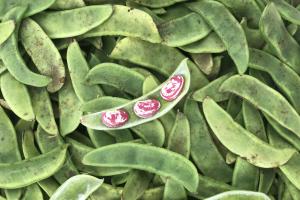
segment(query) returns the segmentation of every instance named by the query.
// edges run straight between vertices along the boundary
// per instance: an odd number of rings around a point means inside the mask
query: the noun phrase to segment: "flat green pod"
[[[25,14],[25,18],[26,17],[33,15],[49,8],[56,0],[42,0],[44,1],[36,0],[12,0],[8,1],[1,1],[0,4],[0,20],[1,18],[3,19],[6,13],[10,11],[12,8],[20,6],[21,7],[28,7],[28,9]]]
[[[282,178],[285,183],[286,187],[290,193],[293,199],[299,199],[300,197],[300,190],[297,189],[288,179],[284,174],[280,172],[279,174],[281,179]]]
[[[165,76],[169,76],[175,69],[178,64],[186,57],[177,50],[177,49],[160,44],[154,44],[144,41],[132,38],[127,37],[119,41],[112,52],[110,56],[115,59],[125,60],[156,71]],[[194,63],[188,61],[188,65],[191,72],[192,81],[190,82],[192,83],[191,90],[192,90],[196,87],[200,87],[206,85],[208,81],[201,71],[196,67]]]
[[[113,10],[111,5],[97,5],[93,6],[89,6],[67,10],[59,11],[45,12],[35,15],[33,18],[42,28],[50,38],[54,39],[59,38],[66,38],[81,35],[98,26],[107,20],[112,14]]]
[[[258,189],[256,189],[260,192],[267,193],[265,194],[269,193],[270,190],[273,183],[274,183],[275,177],[275,170],[273,169],[260,169],[260,175]]]
[[[190,44],[179,47],[181,49],[187,52],[192,53],[220,53],[226,51],[226,47],[225,47],[223,42],[220,38],[215,32],[212,32],[209,34],[204,38],[200,40]]]
[[[197,66],[204,74],[209,75],[211,73],[213,66],[213,58],[212,54],[208,53],[200,53],[195,54],[193,53],[191,54],[190,54],[193,60]]]
[[[265,41],[259,29],[256,29],[248,27],[247,19],[243,18],[241,22],[240,23],[242,27],[243,28],[247,39],[248,45],[249,47],[253,48],[257,48],[259,49],[263,47],[265,43]],[[250,58],[251,60],[251,56],[250,54]]]
[[[56,0],[55,3],[54,2],[51,6],[51,9],[64,10],[77,8],[86,6],[85,5],[85,2],[82,0]]]
[[[234,94],[231,94],[227,103],[226,107],[226,111],[234,118],[238,117],[237,116],[240,112],[242,108],[242,104],[243,102],[242,98],[241,98],[238,96]]]
[[[143,94],[145,94],[151,91],[157,87],[158,85],[159,87],[159,82],[155,76],[151,75],[148,75],[150,76],[145,77],[145,79],[143,83]]]
[[[44,88],[32,88],[34,87],[30,88],[30,93],[32,104],[32,105],[36,118],[37,121],[44,130],[51,135],[55,135],[59,133],[56,123],[54,115],[51,101],[48,93],[46,89]]]
[[[266,194],[258,192],[238,190],[234,190],[236,191],[230,191],[219,194],[209,198],[206,199],[209,200],[232,200],[236,199],[241,200],[271,200]]]
[[[190,85],[190,73],[187,65],[187,61],[185,58],[180,64],[174,72],[167,81],[148,93],[123,105],[115,106],[117,107],[85,115],[81,117],[81,123],[86,127],[98,130],[105,130],[122,129],[129,128],[149,122],[162,116],[172,109],[186,94],[188,92]],[[101,122],[101,115],[109,110],[115,110],[120,108],[125,109],[129,117],[127,123],[120,127],[116,127],[112,128],[108,127]],[[160,94],[160,91],[165,84],[174,76],[181,75],[184,80],[184,84],[181,91],[178,95],[174,100],[169,102],[163,99]],[[154,115],[147,118],[141,118],[137,116],[134,112],[132,108],[136,102],[145,100],[151,98],[153,98],[160,102],[160,107],[158,112]]]
[[[47,89],[50,92],[55,92],[59,90],[63,86],[65,78],[65,69],[63,61],[59,52],[52,41],[35,21],[29,18],[25,19],[27,20],[23,20],[20,29],[20,39],[26,51],[29,55],[40,73],[46,76],[51,77],[52,82],[48,84]]]
[[[69,77],[67,77],[64,86],[60,89],[58,93],[59,117],[59,126],[60,134],[63,136],[73,132],[78,126],[80,123],[80,118],[82,114],[82,112],[80,108],[81,107],[81,103],[76,94],[73,88],[71,81]]]
[[[249,59],[249,55],[248,46],[245,34],[243,29],[236,19],[233,16],[225,6],[218,2],[206,0],[190,3],[185,4],[189,9],[202,15],[210,25],[223,42],[228,52],[235,64],[239,73],[242,74],[246,71]],[[233,40],[236,42],[232,43],[232,41]]]
[[[204,175],[208,176],[220,181],[227,182],[231,180],[232,174],[232,170],[229,165],[227,165],[224,159],[218,149],[211,136],[203,115],[200,110],[197,102],[190,99],[187,99],[184,106],[184,112],[188,119],[190,124],[191,144],[191,157],[195,164]],[[206,152],[204,153],[198,153],[200,152]]]
[[[95,177],[88,175],[80,174],[82,175],[77,175],[73,177],[72,177],[62,184],[57,190],[50,198],[50,200],[74,199],[80,199],[84,200],[88,198],[91,194],[101,186],[103,182],[103,179],[99,179]]]
[[[90,138],[93,144],[96,148],[116,143],[116,139],[111,135],[107,132],[99,130],[97,130],[89,129],[88,127],[87,131]]]
[[[93,194],[93,196],[97,197],[97,200],[120,200],[121,196],[122,188],[118,188],[108,184],[104,183],[103,183],[100,188],[97,189]]]
[[[35,116],[30,96],[28,90],[25,85],[16,80],[10,73],[6,72],[5,74],[1,75],[1,83],[0,85],[2,94],[7,104],[16,115],[22,119],[26,120],[27,121],[31,121],[35,119]]]
[[[39,186],[37,185],[39,184],[34,184],[27,186],[27,187],[24,194],[22,198],[22,200],[43,200],[43,194]]]
[[[240,125],[233,120],[232,117],[210,98],[206,98],[203,103],[203,107],[205,116],[208,123],[216,136],[224,146],[232,152],[246,159],[250,163],[256,166],[263,168],[272,168],[281,166],[285,164],[292,157],[295,152],[293,149],[278,149],[271,146],[267,143],[261,140],[257,137],[249,132]]]
[[[158,8],[170,6],[176,3],[185,1],[187,0],[163,0],[165,1],[157,0],[132,0],[132,1],[142,5],[145,6],[153,8]]]
[[[188,189],[189,191],[194,192],[196,191],[198,183],[197,171],[194,165],[187,159],[181,155],[162,148],[157,147],[153,147],[148,145],[129,143],[119,143],[117,144],[109,145],[105,147],[99,148],[87,154],[83,159],[83,163],[87,165],[96,166],[124,167],[126,167],[143,170],[163,176],[167,176],[173,179]]]
[[[89,147],[73,139],[67,137],[66,141],[70,144],[70,153],[72,156],[72,160],[76,166],[77,169],[82,172],[96,176],[111,176],[125,173],[129,171],[129,169],[123,168],[117,168],[103,167],[99,167],[87,166],[82,163],[82,160],[85,155],[90,152],[94,150],[94,148]]]
[[[153,43],[157,43],[161,42],[161,38],[157,28],[153,20],[149,14],[141,10],[137,9],[133,9],[129,7],[120,5],[113,5],[113,13],[111,17],[106,21],[102,24],[84,34],[83,37],[91,37],[109,35],[117,36],[118,35],[138,38],[142,40],[148,41]]]
[[[14,31],[15,29],[15,24],[13,20],[9,20],[5,22],[1,22],[0,25],[0,45],[7,40]]]
[[[286,63],[295,71],[299,74],[300,72],[300,58],[296,55],[300,54],[300,47],[296,40],[291,36],[287,30],[281,17],[274,4],[275,3],[269,3],[266,7],[261,17],[260,22],[260,30],[264,38],[268,44],[274,52],[282,61]],[[269,22],[272,21],[272,23]]]
[[[280,93],[253,77],[246,75],[238,76],[240,75],[235,75],[225,81],[220,87],[220,91],[233,93],[245,99],[269,116],[275,120],[281,125],[294,133],[300,137],[300,116],[289,103]]]
[[[156,188],[151,188],[145,191],[145,192],[141,198],[139,199],[142,200],[153,200],[162,199],[163,197],[164,187],[154,187]]]
[[[23,187],[27,186],[38,181],[42,180],[51,176],[62,167],[65,161],[66,157],[67,145],[63,145],[53,149],[53,150],[49,152],[33,158],[28,159],[13,163],[7,163],[9,164],[4,163],[0,164],[0,169],[1,174],[0,183],[1,188],[12,189]]]
[[[82,102],[88,101],[103,95],[103,93],[100,87],[96,85],[90,86],[89,86],[84,83],[84,79],[86,75],[87,75],[89,71],[89,67],[87,62],[84,57],[84,56],[81,51],[79,44],[74,40],[69,46],[67,52],[67,62],[72,84],[75,92],[78,98]]]
[[[111,177],[111,184],[114,186],[123,185],[121,184],[126,184],[127,180],[128,175],[129,177],[129,172],[121,174],[118,175],[115,175]]]
[[[107,96],[103,96],[101,97],[100,97],[84,103],[81,107],[81,110],[84,112],[97,112],[97,110],[102,110],[125,104],[131,101],[130,100],[118,97]]]
[[[15,7],[7,13],[3,19],[3,21],[12,20],[16,21],[16,31],[1,45],[0,52],[0,56],[4,64],[7,68],[10,73],[15,79],[24,84],[33,86],[38,87],[43,87],[47,85],[51,82],[50,78],[33,72],[29,70],[27,66],[20,53],[18,45],[18,28],[21,20],[23,16],[26,11],[26,7]]]
[[[298,113],[300,112],[300,94],[298,90],[299,90],[300,86],[300,78],[298,74],[293,70],[275,57],[267,53],[260,50],[254,49],[250,49],[250,54],[249,67],[255,69],[260,70],[266,72],[271,76],[273,80],[281,90],[285,93],[287,97],[291,102]]]
[[[298,9],[292,5],[287,2],[283,0],[271,0],[276,6],[277,9],[280,13],[283,18],[290,22],[294,24],[300,25],[300,13],[299,9]]]
[[[208,84],[202,88],[198,90],[197,90],[192,94],[191,98],[196,101],[203,102],[206,97],[209,96],[217,102],[224,101],[229,99],[230,95],[229,93],[223,93],[219,91],[219,89],[223,82],[233,75],[233,73],[228,73],[224,75],[219,77]]]
[[[145,77],[139,73],[131,69],[121,65],[113,63],[102,63],[98,65],[97,65],[90,70],[87,74],[85,78],[85,82],[86,84],[94,86],[96,84],[103,84],[113,86],[134,96],[138,97],[142,95],[142,91],[143,83],[145,79]]]
[[[187,195],[185,190],[181,185],[174,181],[170,179],[167,179],[164,190],[163,197],[162,199],[165,200],[172,200],[176,199],[185,200],[187,199]]]
[[[184,16],[158,24],[158,29],[160,34],[162,38],[162,43],[168,46],[175,47],[186,45],[192,43],[201,39],[208,35],[211,31],[210,27],[200,15],[192,12]]]

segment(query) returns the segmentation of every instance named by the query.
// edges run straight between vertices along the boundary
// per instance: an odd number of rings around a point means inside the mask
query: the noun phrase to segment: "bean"
[[[39,200],[43,200],[43,194],[41,190],[37,184],[33,184],[27,187],[24,195],[22,199],[23,200],[33,200],[31,199]]]
[[[300,14],[299,10],[288,3],[288,2],[280,0],[271,0],[276,6],[276,7],[280,13],[282,17],[288,21],[289,21],[294,24],[300,25]]]
[[[119,5],[113,5],[113,13],[111,17],[107,21],[93,29],[84,34],[83,37],[91,37],[107,35],[119,35],[139,38],[153,43],[157,43],[161,42],[161,38],[159,34],[158,30],[150,15],[138,9],[131,9],[130,7]]]
[[[271,146],[261,140],[246,130],[233,120],[228,113],[227,113],[210,98],[206,98],[203,103],[203,107],[205,116],[207,121],[214,133],[223,145],[227,148],[232,152],[246,159],[250,163],[256,166],[264,168],[271,168],[280,166],[284,164],[292,157],[295,152],[293,149],[278,149]],[[244,144],[248,144],[246,149]],[[236,140],[232,140],[233,137]],[[221,117],[222,121],[219,120]]]
[[[85,6],[85,2],[82,0],[56,0],[51,6],[52,9],[64,10],[65,9],[72,9],[76,8],[83,7]]]
[[[199,14],[195,13],[192,12],[184,16],[167,21],[159,24],[158,27],[159,32],[162,38],[162,43],[168,46],[175,47],[186,45],[197,41],[203,38],[209,34],[211,30],[210,26],[209,26]]]
[[[139,73],[120,65],[112,63],[102,63],[92,68],[87,74],[85,78],[85,82],[90,85],[101,84],[103,84],[113,86],[134,96],[140,96],[142,95],[142,91],[143,83],[145,78],[140,74]]]
[[[19,51],[18,44],[18,31],[15,31],[2,45],[0,49],[0,56],[4,64],[13,77],[21,83],[37,87],[43,87],[47,85],[51,82],[50,78],[33,72],[29,70]],[[26,7],[15,7],[7,13],[3,20],[4,21],[10,20],[14,20],[18,27],[21,19],[26,11]]]
[[[288,179],[283,173],[279,173],[280,177],[283,179],[288,190],[293,198],[293,199],[297,199],[300,198],[300,192]]]
[[[278,92],[264,84],[258,80],[254,78],[247,75],[241,76],[233,76],[227,80],[221,85],[220,90],[223,92],[230,92],[238,95],[242,97],[248,101],[268,115],[275,120],[280,124],[286,128],[290,130],[297,135],[300,130],[299,122],[300,124],[300,118],[298,114],[284,97]]]
[[[248,22],[244,17],[240,23],[242,27],[244,30],[247,40],[249,47],[256,48],[261,48],[263,47],[265,43],[264,38],[263,38],[259,29],[255,29],[248,27]],[[251,56],[250,54],[250,58],[251,60]]]
[[[157,8],[169,6],[174,4],[178,2],[182,2],[187,0],[167,0],[163,1],[157,0],[133,0],[133,1],[145,6],[153,8]]]
[[[12,110],[16,115],[22,119],[29,121],[34,120],[35,116],[30,96],[28,90],[25,85],[16,80],[10,73],[6,72],[5,74],[1,75],[1,91],[4,98],[7,104]]]
[[[83,80],[88,73],[89,71],[89,67],[85,59],[77,42],[73,41],[69,46],[67,52],[67,57],[68,67],[73,87],[78,99],[83,102],[91,100],[99,96],[100,96],[104,95],[100,87],[96,85],[92,86],[88,86],[84,84]]]
[[[269,3],[266,7],[261,17],[260,22],[260,29],[263,36],[266,41],[271,48],[282,61],[286,63],[295,71],[299,74],[300,72],[299,63],[300,65],[300,59],[296,56],[300,51],[300,47],[294,38],[290,35],[286,29],[282,19],[274,4],[275,3]],[[270,26],[269,20],[272,20],[272,25]]]
[[[259,192],[245,191],[228,191],[230,192],[225,192],[214,196],[206,199],[209,200],[215,200],[238,199],[256,200],[271,200],[267,195]]]
[[[206,0],[198,2],[190,3],[186,4],[186,6],[193,11],[198,13],[202,15],[203,17],[218,35],[223,42],[229,54],[233,60],[236,66],[239,73],[242,74],[247,70],[248,61],[249,59],[249,55],[248,46],[245,34],[241,26],[227,9],[220,3],[213,1]],[[234,37],[235,43],[231,42]]]
[[[183,88],[183,89],[179,95],[174,101],[170,102],[165,102],[159,94],[158,94],[161,89],[165,83],[158,87],[154,90],[145,95],[126,104],[118,107],[115,109],[121,109],[119,108],[125,109],[130,113],[130,117],[127,123],[120,127],[118,127],[122,129],[131,127],[156,119],[160,117],[172,109],[180,99],[182,99],[184,96],[188,91],[190,83],[190,75],[186,60],[184,60],[175,71],[171,77],[172,77],[178,74],[182,74],[184,76],[185,82]],[[142,100],[148,99],[149,97],[152,98],[156,99],[161,102],[160,111],[153,116],[148,118],[140,118],[133,113],[132,112],[132,108],[135,103]],[[103,112],[98,112],[86,115],[81,118],[81,123],[86,126],[90,128],[101,130],[106,130],[113,129],[108,127],[98,122],[100,118],[101,119],[102,114],[107,111],[101,111]],[[119,128],[114,128],[117,129]]]
[[[55,92],[59,90],[63,86],[65,77],[65,70],[63,61],[59,52],[53,43],[50,39],[36,22],[29,18],[22,22],[20,30],[20,38],[23,45],[26,51],[30,56],[35,65],[41,74],[52,78],[52,82],[48,84],[47,89],[50,92]],[[40,45],[35,45],[38,43]]]
[[[178,199],[185,200],[187,199],[187,195],[185,189],[179,184],[169,179],[166,182],[163,196],[163,200],[167,200]]]
[[[0,23],[0,45],[8,39],[14,31],[15,29],[15,24],[13,20],[8,20],[8,21]]]
[[[88,198],[91,194],[101,186],[103,182],[103,179],[99,179],[89,175],[85,175],[84,174],[80,175],[77,175],[69,179],[61,185],[51,197],[50,200],[69,199],[79,199],[79,198],[84,200]]]
[[[34,16],[33,19],[39,24],[49,37],[53,39],[62,38],[72,37],[84,34],[85,33],[103,23],[111,16],[113,10],[111,5],[101,5],[99,6],[90,6],[68,10],[60,11],[48,12],[44,12]]]
[[[61,168],[65,160],[67,147],[66,145],[57,147],[49,152],[31,159],[23,160],[18,162],[6,164],[7,163],[0,164],[1,171],[2,175],[0,177],[0,182],[1,188],[13,189],[26,186],[41,180],[47,178],[52,175]]]
[[[97,200],[119,200],[121,197],[121,192],[122,192],[121,188],[117,188],[105,183],[103,183],[100,188],[97,189],[93,194],[93,196],[97,197]]]
[[[126,143],[119,144],[115,144],[100,148],[89,153],[83,158],[83,163],[87,165],[97,166],[126,167],[148,171],[163,176],[168,176],[185,186],[189,191],[195,191],[197,187],[198,181],[197,175],[197,171],[193,164],[184,157],[178,154],[161,148],[144,145],[140,144]],[[126,156],[130,154],[130,157]]]

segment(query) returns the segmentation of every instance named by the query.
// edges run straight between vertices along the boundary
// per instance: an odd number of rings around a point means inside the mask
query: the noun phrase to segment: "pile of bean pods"
[[[300,1],[296,0],[0,0],[0,200],[153,200],[180,200],[197,199],[220,200],[300,200]]]

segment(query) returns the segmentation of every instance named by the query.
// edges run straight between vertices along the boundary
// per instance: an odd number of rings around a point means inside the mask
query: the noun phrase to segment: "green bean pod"
[[[209,200],[218,200],[235,199],[239,199],[256,200],[271,200],[266,194],[258,192],[249,191],[245,191],[241,190],[242,191],[237,190],[235,191],[230,191],[219,194],[209,198],[206,199]]]
[[[8,20],[8,21],[0,23],[0,45],[7,40],[14,31],[15,29],[15,24],[13,20]]]
[[[187,0],[166,0],[162,1],[158,0],[133,0],[133,2],[135,2],[144,6],[150,7],[153,8],[159,8],[163,7],[170,6],[176,3],[185,1]]]
[[[22,200],[33,200],[31,199],[39,200],[43,200],[43,194],[40,188],[37,184],[31,184],[33,185],[29,185],[26,189],[25,194],[23,196]]]

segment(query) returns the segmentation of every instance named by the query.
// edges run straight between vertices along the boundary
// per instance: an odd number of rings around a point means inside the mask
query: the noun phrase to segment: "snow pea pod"
[[[133,2],[135,2],[144,6],[150,7],[153,8],[158,8],[170,6],[176,3],[185,1],[187,0],[166,0],[162,1],[158,0],[133,0]]]
[[[88,86],[83,82],[84,78],[88,74],[89,68],[88,64],[83,55],[80,48],[79,44],[74,40],[69,46],[67,52],[67,62],[72,84],[75,92],[78,98],[82,102],[88,101],[103,95],[103,93],[101,89],[98,85]]]
[[[0,23],[0,45],[7,40],[14,31],[15,29],[15,24],[13,20],[8,20],[8,21]]]
[[[136,72],[131,69],[127,68],[124,66],[113,63],[103,63],[98,65],[97,65],[90,70],[87,74],[85,78],[85,80],[86,84],[94,86],[96,84],[103,84],[113,86],[132,95],[137,97],[142,95],[142,91],[143,83],[145,79],[140,73]]]
[[[1,75],[1,91],[3,96],[6,101],[7,104],[16,115],[22,119],[29,121],[34,120],[35,117],[31,100],[29,93],[25,85],[16,80],[10,73],[6,72],[5,74]]]
[[[57,190],[50,198],[50,200],[74,199],[80,199],[84,200],[88,198],[91,194],[101,186],[103,182],[103,179],[99,179],[95,177],[88,175],[80,174],[82,175],[77,175],[73,177],[72,177],[62,184]]]
[[[276,6],[277,9],[280,13],[283,18],[290,22],[294,24],[300,25],[300,11],[296,8],[291,5],[287,2],[283,0],[271,0]]]
[[[241,26],[238,22],[226,8],[225,6],[218,2],[206,0],[190,3],[185,4],[189,9],[202,15],[204,19],[206,19],[213,29],[216,32],[223,42],[229,54],[233,60],[236,66],[239,73],[242,74],[247,70],[247,68],[249,57],[248,45],[244,31]],[[235,43],[231,43],[234,38]]]
[[[90,128],[99,130],[120,129],[129,128],[158,118],[162,116],[173,108],[185,95],[188,92],[190,84],[190,73],[187,64],[187,60],[183,60],[175,71],[170,77],[172,79],[173,76],[181,75],[184,79],[184,84],[182,87],[182,91],[178,95],[176,99],[170,102],[166,102],[160,95],[160,91],[162,88],[168,81],[147,94],[141,97],[129,102],[126,104],[116,107],[116,108],[90,114],[81,117],[81,123]],[[116,110],[118,109],[124,109],[128,112],[130,117],[127,123],[120,127],[110,128],[99,122],[102,116],[106,112],[110,110]],[[141,118],[136,115],[132,112],[133,105],[140,101],[144,100],[150,98],[157,99],[160,103],[160,111],[150,117],[146,118]]]
[[[215,134],[222,144],[232,152],[242,157],[242,158],[246,158],[248,162],[256,166],[264,168],[271,168],[280,166],[284,164],[292,157],[295,152],[293,149],[278,149],[271,146],[257,137],[250,133],[232,119],[232,117],[210,98],[206,98],[203,103],[203,107],[205,116],[208,123]],[[236,138],[233,141],[232,138]]]
[[[29,186],[26,189],[25,193],[22,198],[22,200],[33,200],[31,199],[39,200],[43,200],[43,194],[41,190],[37,184],[33,184]]]
[[[53,150],[49,152],[36,157],[21,161],[13,163],[7,164],[6,163],[0,164],[0,170],[1,174],[0,182],[1,188],[13,189],[16,188],[27,186],[31,184],[49,177],[61,168],[66,158],[67,145],[63,145],[53,149]]]
[[[112,14],[113,10],[111,5],[97,5],[93,6],[88,6],[80,8],[76,8],[74,9],[61,11],[45,12],[37,14],[33,18],[42,28],[50,38],[54,39],[59,38],[65,38],[77,36],[83,34],[105,22]]]
[[[201,112],[197,103],[197,102],[190,99],[187,99],[184,106],[184,112],[189,121],[190,125],[191,143],[191,156],[196,165],[203,174],[224,182],[231,180],[232,174],[232,170],[225,162],[222,156],[217,147],[213,141],[202,113]],[[205,154],[198,152],[203,152],[205,149]]]
[[[300,47],[296,40],[289,34],[280,15],[275,6],[274,3],[269,3],[266,7],[261,17],[260,22],[260,29],[263,36],[266,41],[271,48],[274,52],[282,61],[286,63],[295,71],[299,74],[300,72],[300,58],[296,55],[300,54]],[[270,20],[272,22],[270,25]]]
[[[51,135],[55,135],[58,134],[58,128],[56,124],[54,115],[50,98],[48,93],[46,89],[44,88],[35,88],[31,87],[30,90],[32,105],[36,118],[37,121],[44,130]]]
[[[37,87],[43,87],[47,85],[51,82],[50,78],[33,72],[29,70],[19,51],[18,44],[18,30],[19,24],[26,10],[26,7],[15,7],[7,13],[3,19],[3,21],[11,20],[15,20],[17,26],[16,30],[2,45],[0,49],[0,56],[4,64],[13,77],[21,83]]]
[[[117,35],[133,37],[139,38],[153,43],[157,43],[161,42],[161,38],[154,22],[150,15],[145,12],[138,9],[131,9],[130,7],[119,5],[113,5],[113,13],[111,17],[107,21],[93,29],[84,34],[83,37],[91,37],[107,35]]]
[[[30,56],[35,65],[38,69],[40,73],[44,75],[52,78],[52,82],[48,84],[47,89],[50,92],[55,92],[59,90],[63,86],[65,77],[65,70],[63,61],[59,52],[53,43],[50,39],[41,28],[34,20],[28,18],[22,22],[20,29],[20,38],[23,45],[26,51]]]
[[[165,149],[141,144],[127,143],[120,143],[118,144],[108,145],[108,146],[97,149],[87,154],[83,159],[83,163],[87,165],[98,166],[122,167],[126,167],[148,171],[163,176],[167,176],[175,180],[182,185],[192,192],[196,190],[198,184],[198,180],[197,171],[194,165],[187,159],[183,156]]]
[[[192,12],[184,16],[158,24],[158,29],[160,34],[162,38],[162,43],[168,46],[175,47],[186,45],[197,41],[203,38],[209,34],[211,30],[211,28],[199,14],[195,13]]]
[[[286,65],[280,61],[276,58],[269,54],[260,50],[254,49],[250,49],[250,54],[249,67],[255,69],[260,70],[266,72],[271,76],[273,80],[278,86],[286,95],[291,102],[298,113],[300,112],[300,94],[298,91],[300,87],[300,78],[297,73],[296,73]]]
[[[268,115],[275,120],[284,127],[291,131],[300,137],[300,117],[298,114],[285,98],[278,92],[264,84],[255,78],[247,75],[240,76],[236,75],[228,79],[221,85],[220,90],[224,92],[229,92],[233,93],[242,97],[248,101]]]
[[[223,200],[238,199],[243,200],[241,199],[248,200],[271,200],[266,194],[258,192],[248,191],[238,190],[234,190],[236,191],[230,191],[226,192],[213,196],[209,198],[206,199],[209,200]]]
[[[215,32],[212,32],[204,38],[200,40],[193,43],[189,44],[179,47],[181,49],[187,52],[192,53],[220,53],[226,51],[226,49],[223,42],[220,38]]]

